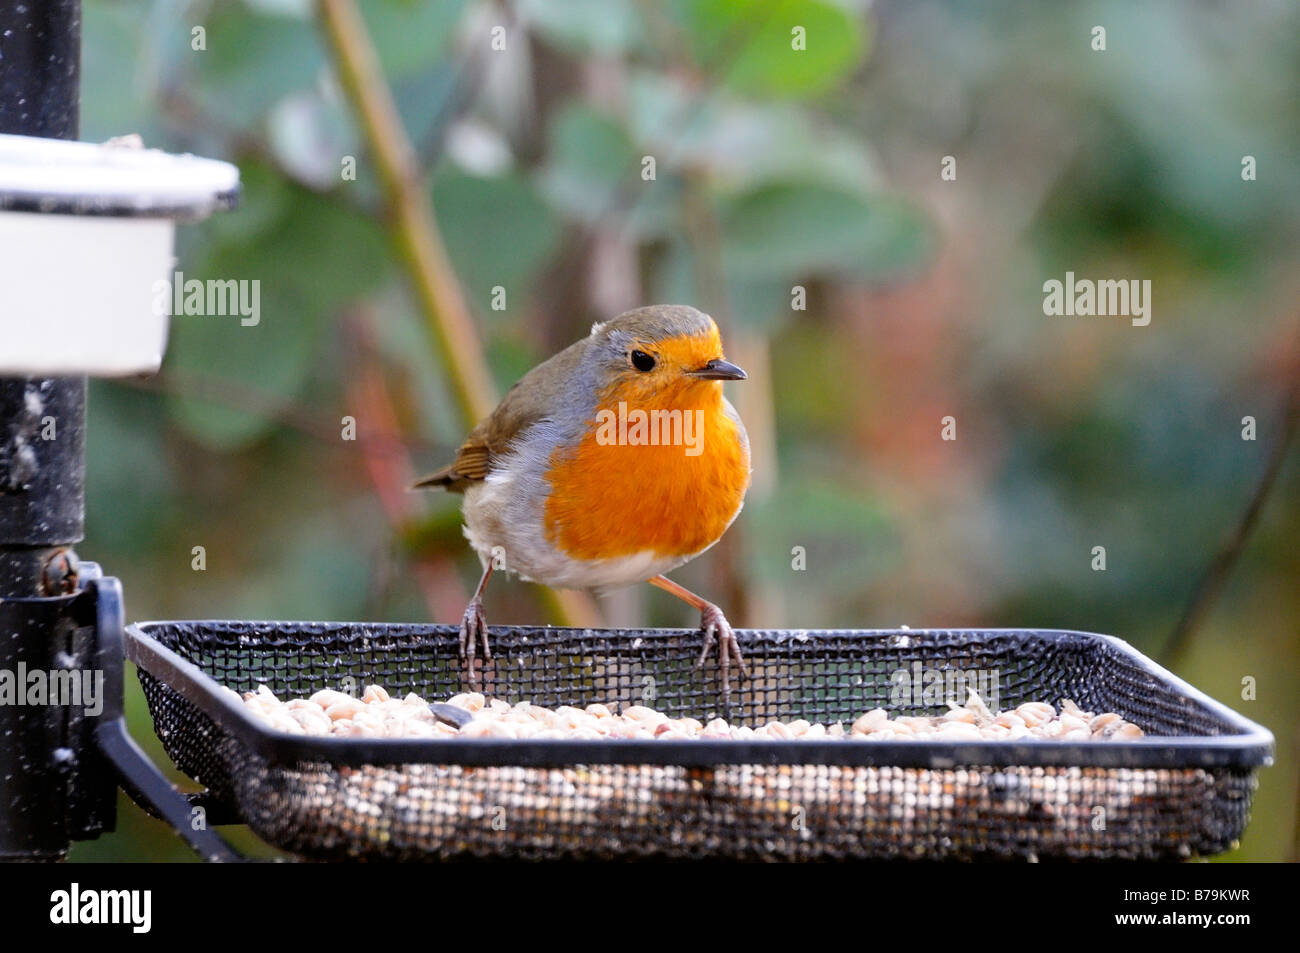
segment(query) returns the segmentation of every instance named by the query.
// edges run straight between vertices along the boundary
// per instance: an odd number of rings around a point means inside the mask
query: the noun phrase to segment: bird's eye
[[[630,355],[632,365],[639,371],[643,372],[647,372],[655,368],[656,360],[654,356],[641,350],[633,350]]]

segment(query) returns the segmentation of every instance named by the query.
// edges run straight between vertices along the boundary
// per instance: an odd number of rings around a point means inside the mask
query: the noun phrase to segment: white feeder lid
[[[170,307],[167,282],[174,278],[173,237],[176,220],[195,221],[235,204],[239,187],[239,170],[229,163],[144,149],[137,135],[100,144],[0,135],[0,376],[81,374],[108,376],[153,372],[159,368],[166,345]]]
[[[0,210],[72,215],[182,219],[192,221],[208,217],[212,212],[233,207],[239,195],[239,171],[227,162],[143,148],[138,136],[126,136],[101,144],[0,134]]]

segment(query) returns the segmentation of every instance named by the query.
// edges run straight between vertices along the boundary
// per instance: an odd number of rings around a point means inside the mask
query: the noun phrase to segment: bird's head
[[[593,326],[590,337],[592,359],[600,365],[604,389],[601,402],[625,400],[631,405],[676,403],[694,400],[704,401],[719,394],[722,380],[745,380],[747,375],[741,368],[725,360],[718,328],[712,318],[690,306],[656,305],[633,310]]]

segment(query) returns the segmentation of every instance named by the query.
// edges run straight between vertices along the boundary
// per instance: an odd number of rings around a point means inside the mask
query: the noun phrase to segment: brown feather
[[[463,492],[468,485],[486,478],[498,456],[506,451],[516,435],[551,412],[556,400],[555,395],[563,392],[586,350],[589,341],[582,339],[531,370],[512,387],[491,414],[474,428],[460,447],[452,463],[417,481],[415,487],[441,487],[452,492]]]

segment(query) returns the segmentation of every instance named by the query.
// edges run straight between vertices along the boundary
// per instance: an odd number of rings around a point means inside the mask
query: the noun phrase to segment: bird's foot
[[[466,682],[471,692],[479,689],[476,659],[480,642],[482,648],[483,664],[491,660],[489,636],[481,599],[476,597],[470,601],[466,609],[461,623],[459,649],[462,668],[465,673]]]
[[[724,709],[730,710],[730,672],[733,661],[744,677],[748,678],[749,674],[731,626],[721,609],[709,602],[701,611],[701,629],[704,641],[701,653],[696,664],[696,669],[702,668],[710,653],[716,643]]]

